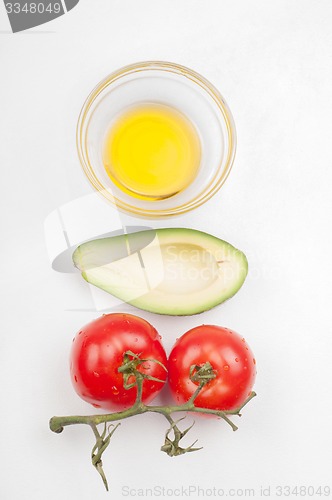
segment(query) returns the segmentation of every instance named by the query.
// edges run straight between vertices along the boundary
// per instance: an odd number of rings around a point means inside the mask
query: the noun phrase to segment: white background
[[[229,241],[247,254],[251,271],[242,290],[231,301],[198,317],[167,318],[123,307],[149,320],[159,329],[168,351],[177,337],[191,327],[204,322],[229,326],[245,336],[258,361],[257,398],[245,409],[236,434],[223,421],[198,420],[190,436],[204,446],[202,451],[173,459],[160,452],[166,421],[152,414],[122,422],[105,456],[104,463],[111,490],[108,498],[121,499],[124,487],[149,489],[158,486],[172,489],[193,484],[202,488],[254,488],[259,499],[261,486],[271,486],[271,498],[276,498],[276,485],[330,485],[332,451],[331,420],[332,367],[331,275],[332,95],[332,4],[330,0],[205,0],[82,0],[70,13],[48,24],[25,33],[11,35],[3,4],[0,5],[1,235],[1,469],[0,496],[4,500],[106,499],[100,478],[89,463],[93,437],[88,427],[67,427],[61,436],[50,433],[47,420],[54,414],[90,413],[90,408],[73,393],[68,373],[68,355],[73,334],[83,325],[97,316],[88,288],[78,275],[56,273],[51,269],[46,250],[43,228],[44,220],[54,208],[92,191],[79,167],[75,146],[75,127],[80,107],[92,87],[110,72],[126,64],[142,60],[157,59],[178,62],[199,71],[221,90],[234,115],[238,134],[238,149],[234,168],[225,186],[213,200],[184,220],[170,223],[201,228]]]

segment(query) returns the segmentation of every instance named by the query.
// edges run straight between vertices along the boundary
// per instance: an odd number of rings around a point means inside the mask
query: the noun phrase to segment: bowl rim
[[[234,120],[230,110],[225,100],[218,90],[204,77],[195,71],[185,66],[172,62],[152,60],[133,63],[120,68],[102,79],[92,90],[84,102],[79,115],[76,130],[76,146],[81,166],[87,178],[96,191],[109,201],[115,208],[127,214],[147,218],[160,218],[183,214],[201,206],[215,195],[226,181],[232,168],[236,152],[236,132]],[[219,162],[216,174],[205,189],[189,201],[171,208],[159,209],[140,207],[130,204],[116,197],[108,188],[103,185],[94,172],[94,168],[90,163],[85,140],[89,124],[88,115],[95,101],[104,90],[123,77],[140,72],[155,70],[168,72],[185,77],[197,85],[213,99],[219,110],[227,129],[228,142],[227,155],[224,168],[222,169],[223,157]]]

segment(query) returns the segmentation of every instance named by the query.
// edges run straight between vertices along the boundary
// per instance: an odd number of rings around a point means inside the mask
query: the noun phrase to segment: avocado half
[[[118,298],[138,308],[159,314],[176,315],[191,315],[208,310],[230,298],[240,289],[246,278],[248,267],[246,255],[225,241],[204,232],[183,228],[166,228],[150,230],[93,240],[80,245],[73,254],[74,265],[80,270],[84,279],[88,282],[108,292]]]

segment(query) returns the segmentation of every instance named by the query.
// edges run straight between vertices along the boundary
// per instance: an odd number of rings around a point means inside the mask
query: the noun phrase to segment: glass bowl
[[[135,216],[153,218],[166,217],[182,214],[198,207],[211,198],[221,187],[229,175],[234,159],[236,147],[236,135],[234,123],[231,113],[224,99],[211,83],[191,69],[169,62],[150,61],[138,63],[124,67],[113,73],[100,82],[90,94],[84,104],[79,117],[77,128],[77,147],[80,161],[87,178],[96,190],[119,210]],[[139,199],[126,193],[116,186],[106,173],[102,156],[105,136],[111,125],[125,109],[147,103],[163,104],[177,109],[190,120],[196,129],[201,143],[201,154],[199,171],[192,183],[182,191],[171,197],[160,200]]]

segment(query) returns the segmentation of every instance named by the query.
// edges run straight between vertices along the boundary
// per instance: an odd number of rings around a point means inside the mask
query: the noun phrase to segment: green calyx
[[[210,362],[207,362],[201,365],[192,365],[190,368],[190,378],[192,381],[201,385],[205,385],[216,377],[216,373],[215,369],[214,371]]]
[[[159,364],[167,373],[167,369],[159,360],[153,359],[143,359],[138,355],[130,351],[126,351],[124,355],[122,365],[118,368],[118,372],[122,373],[124,381],[123,385],[126,390],[130,389],[138,385],[136,380],[138,372],[141,378],[162,383],[166,383],[166,380],[162,380],[147,374],[141,372],[138,369],[141,365],[144,369],[144,363],[151,362]],[[129,379],[134,379],[135,382],[129,383]]]

